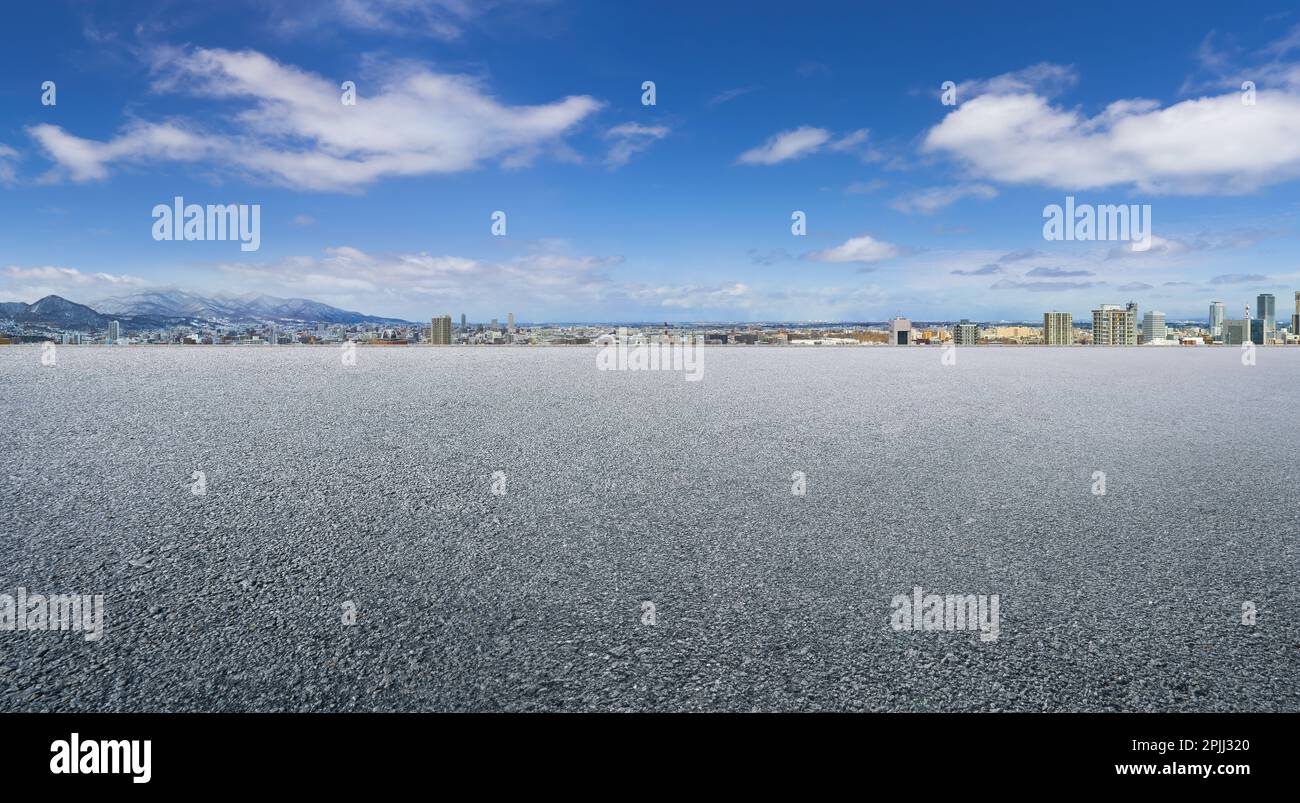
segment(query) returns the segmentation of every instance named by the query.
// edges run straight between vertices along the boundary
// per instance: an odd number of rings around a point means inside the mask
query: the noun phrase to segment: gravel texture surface
[[[1252,368],[1232,348],[967,348],[947,367],[936,348],[706,348],[702,382],[671,372],[597,372],[594,348],[365,348],[345,367],[336,348],[59,347],[57,367],[42,367],[37,347],[0,346],[0,592],[104,594],[107,629],[97,643],[68,632],[0,632],[0,710],[904,710],[1300,710],[1300,348],[1262,348]],[[983,643],[974,632],[895,632],[889,600],[920,585],[927,593],[1000,595],[1000,639]],[[806,472],[807,495],[791,494],[794,471]],[[1243,601],[1256,604],[1257,624],[1242,625]],[[1093,471],[1105,471],[1107,494],[1093,495]],[[191,493],[194,471],[206,474],[206,494]],[[505,472],[505,494],[493,494],[493,471]],[[654,602],[656,624],[642,624],[644,601]]]

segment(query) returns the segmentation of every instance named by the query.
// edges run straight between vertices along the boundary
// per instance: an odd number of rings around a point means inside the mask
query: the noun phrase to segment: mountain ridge
[[[0,302],[0,319],[11,319],[17,323],[43,325],[69,329],[106,329],[110,320],[118,320],[125,328],[136,329],[186,325],[215,324],[409,324],[406,320],[369,315],[302,298],[281,298],[264,294],[224,295],[206,296],[176,288],[154,288],[136,293],[101,299],[92,306],[75,302],[54,294],[46,296],[31,304],[20,302]]]

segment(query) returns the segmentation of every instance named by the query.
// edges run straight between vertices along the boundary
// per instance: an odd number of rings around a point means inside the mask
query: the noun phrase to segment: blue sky
[[[32,301],[51,292],[85,303],[164,285],[207,293],[266,292],[416,320],[445,312],[481,321],[514,311],[519,320],[727,320],[1036,319],[1049,308],[1084,316],[1099,303],[1136,302],[1175,317],[1203,317],[1212,299],[1237,311],[1261,292],[1274,292],[1284,310],[1300,285],[1296,217],[1300,201],[1300,15],[1285,4],[1044,3],[995,17],[968,4],[728,3],[417,0],[322,0],[308,3],[45,3],[10,8],[0,60],[0,300]],[[157,242],[152,237],[152,208],[179,195],[194,204],[260,204],[261,248],[246,254],[233,242]],[[1069,195],[1082,204],[1151,204],[1154,241],[1144,253],[1121,242],[1045,241],[1042,210]],[[507,236],[490,234],[495,210],[507,213]],[[356,83],[357,105],[343,106],[339,85]],[[44,81],[57,83],[57,105],[41,105]],[[790,233],[795,210],[807,214],[807,235]],[[642,105],[642,82],[656,82],[656,105]],[[944,81],[956,84],[956,106],[941,102]],[[1241,102],[1247,79],[1257,85],[1254,105]]]

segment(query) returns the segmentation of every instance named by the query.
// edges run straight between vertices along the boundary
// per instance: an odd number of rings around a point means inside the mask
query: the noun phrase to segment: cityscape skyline
[[[289,25],[279,11],[203,9],[159,17],[143,6],[112,15],[61,2],[14,9],[14,45],[0,56],[0,108],[11,125],[0,130],[0,235],[9,247],[0,262],[0,299],[30,303],[51,293],[88,304],[151,286],[312,298],[342,308],[416,321],[449,309],[485,320],[504,306],[552,321],[884,321],[901,314],[938,320],[1031,321],[1048,308],[1087,318],[1098,296],[1133,299],[1174,319],[1201,318],[1209,298],[1286,293],[1300,281],[1300,234],[1295,227],[1300,148],[1291,133],[1300,122],[1300,17],[1280,2],[1224,23],[1213,11],[1160,2],[1124,11],[1132,24],[1161,36],[1118,35],[1107,22],[1044,6],[985,33],[986,47],[956,53],[922,34],[926,22],[898,9],[847,9],[814,1],[792,16],[773,6],[736,14],[670,3],[649,14],[638,33],[590,6],[559,1],[451,13],[442,34],[405,32],[393,20],[365,27],[327,4],[314,25]],[[181,215],[171,218],[165,242],[154,238],[151,210],[182,198],[199,206],[237,204],[260,222],[256,238],[186,240]],[[1060,240],[1046,236],[1044,212],[1062,206],[1070,210],[1145,209],[1143,239],[1071,224]],[[945,26],[986,28],[977,9],[945,8]],[[702,50],[692,43],[726,30],[732,43]],[[784,41],[759,57],[743,42],[772,40],[778,32]],[[1175,30],[1159,24],[1172,14],[1186,23]]]
[[[1256,318],[1247,303],[1242,319],[1226,319],[1224,302],[1211,302],[1204,326],[1194,320],[1172,321],[1160,310],[1141,311],[1136,301],[1124,305],[1104,303],[1092,310],[1092,324],[1075,326],[1071,312],[1044,311],[1041,328],[1027,322],[916,321],[899,315],[885,322],[699,322],[673,325],[641,322],[516,322],[514,311],[508,313],[503,327],[494,316],[488,324],[468,322],[463,311],[457,328],[450,313],[431,317],[428,327],[408,321],[370,317],[301,299],[250,298],[263,310],[323,310],[332,320],[252,317],[244,310],[242,321],[189,315],[168,316],[155,302],[148,305],[146,316],[126,315],[126,328],[120,319],[51,295],[34,305],[0,304],[0,345],[17,342],[179,344],[313,344],[358,342],[379,345],[472,345],[584,345],[609,339],[611,326],[623,337],[631,327],[633,337],[643,342],[677,343],[693,330],[704,343],[838,345],[986,344],[1127,346],[1146,345],[1300,345],[1300,292],[1294,292],[1295,310],[1288,325],[1277,322],[1275,296],[1263,292],[1256,297]],[[102,339],[94,334],[96,327],[107,330]],[[192,304],[197,297],[184,293],[184,300]]]

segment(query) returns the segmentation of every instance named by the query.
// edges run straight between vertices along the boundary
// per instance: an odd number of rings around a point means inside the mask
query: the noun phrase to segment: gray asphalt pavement
[[[0,592],[104,594],[106,623],[98,642],[72,632],[0,631],[0,711],[671,710],[1298,711],[1300,698],[1300,348],[1262,348],[1249,368],[1232,348],[964,348],[950,367],[934,348],[706,348],[702,382],[671,372],[598,372],[593,348],[358,348],[356,366],[342,366],[337,348],[59,347],[57,367],[42,367],[37,347],[0,346]],[[1000,636],[993,642],[972,631],[895,631],[890,600],[919,586],[927,593],[1000,595]],[[793,473],[805,473],[806,495],[792,495]],[[1256,624],[1242,625],[1243,602],[1256,607]],[[205,494],[192,493],[193,472],[204,472]],[[1106,494],[1095,495],[1095,471],[1105,472]],[[504,472],[504,494],[493,494],[495,471]]]

